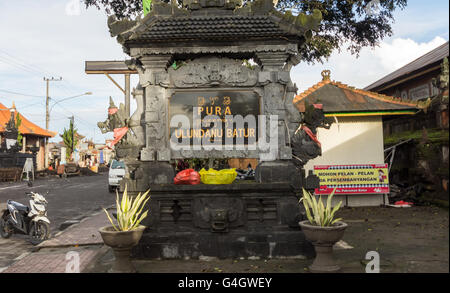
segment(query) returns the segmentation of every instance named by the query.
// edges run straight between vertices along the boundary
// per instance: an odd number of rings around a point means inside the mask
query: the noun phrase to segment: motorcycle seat
[[[13,201],[9,200],[8,199],[7,204],[9,204],[15,207],[19,212],[28,213],[29,213],[29,207],[26,206],[20,203]]]

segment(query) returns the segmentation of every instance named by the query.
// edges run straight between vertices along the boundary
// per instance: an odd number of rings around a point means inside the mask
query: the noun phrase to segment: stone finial
[[[117,108],[116,105],[115,105],[113,100],[111,96],[110,97],[110,104],[109,108]]]
[[[330,70],[323,70],[321,73],[323,79],[321,80],[324,81],[330,80],[330,76],[331,72]]]
[[[11,109],[15,112],[16,110],[15,102],[13,101]]]

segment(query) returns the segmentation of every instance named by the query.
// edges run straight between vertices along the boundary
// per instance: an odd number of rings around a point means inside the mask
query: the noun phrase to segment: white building
[[[332,81],[324,71],[322,81],[295,97],[294,103],[301,113],[305,111],[305,104],[322,104],[326,116],[336,118],[330,129],[319,128],[317,134],[322,147],[322,156],[308,162],[305,166],[306,173],[314,169],[314,166],[323,165],[355,165],[384,164],[383,129],[382,116],[389,115],[414,115],[422,105],[417,102],[387,96],[354,88],[336,81]],[[342,200],[344,205],[351,206],[375,206],[384,204],[383,194],[347,194],[334,196],[336,202]]]

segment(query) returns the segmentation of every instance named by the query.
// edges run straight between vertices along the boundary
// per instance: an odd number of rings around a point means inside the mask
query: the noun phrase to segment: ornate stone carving
[[[126,127],[128,127],[128,131],[123,137],[115,146],[115,151],[117,158],[122,159],[128,158],[130,160],[135,161],[139,156],[139,149],[143,146],[142,141],[142,133],[139,133],[140,125],[140,121],[131,123],[131,120],[127,118],[124,104],[120,104],[119,108],[116,107],[111,97],[110,98],[110,106],[108,110],[108,118],[103,122],[98,122],[97,124],[100,129],[102,133],[112,132],[116,129]]]
[[[303,122],[297,130],[297,131],[291,138],[291,142],[294,166],[295,164],[297,168],[302,168],[310,160],[322,155],[320,142],[316,139],[317,132],[317,128],[321,127],[326,129],[330,128],[333,122],[332,118],[325,117],[321,105],[307,105],[305,112],[303,115]]]
[[[241,199],[225,198],[215,198],[214,201],[209,199],[201,198],[194,200],[193,210],[195,211],[194,218],[194,225],[200,228],[209,228],[213,232],[227,232],[229,228],[239,227],[245,224],[246,220],[246,215],[243,202]]]
[[[14,117],[15,112],[11,110],[11,115],[9,120],[5,127],[4,138],[1,145],[0,146],[0,152],[16,153],[20,151],[21,148],[17,140],[18,136],[18,130],[15,123],[15,115]]]
[[[257,52],[261,52],[270,53],[279,52],[291,54],[297,54],[298,50],[298,45],[292,43],[284,45],[264,44],[255,43],[251,45],[242,41],[240,45],[232,46],[226,46],[222,45],[214,46],[192,46],[192,44],[180,42],[179,44],[175,44],[174,46],[158,48],[130,48],[130,55],[133,57],[137,57],[145,55],[170,54],[215,54],[238,53],[240,54],[245,53],[247,54]]]
[[[144,93],[142,88],[139,84],[138,86],[132,93],[135,100],[136,100],[137,106],[136,110],[130,118],[129,125],[131,129],[136,137],[136,141],[139,147],[145,146],[145,130],[142,124],[145,119],[144,114],[145,109],[144,102]]]
[[[211,57],[204,57],[189,61],[184,65],[177,69],[170,68],[169,71],[173,83],[175,87],[180,88],[209,87],[248,87],[256,85],[258,69],[251,69],[243,65],[242,60],[235,60],[227,58]]]

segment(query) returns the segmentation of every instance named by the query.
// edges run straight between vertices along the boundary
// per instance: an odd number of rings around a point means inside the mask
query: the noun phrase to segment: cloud
[[[390,73],[416,59],[446,42],[442,37],[436,37],[428,42],[417,42],[408,38],[396,38],[381,43],[376,49],[364,48],[361,52],[358,58],[346,51],[333,54],[326,63],[322,64],[309,65],[301,63],[294,68],[291,73],[291,77],[301,92],[307,89],[321,80],[321,71],[325,69],[331,70],[331,78],[359,88],[363,88]]]
[[[112,134],[102,135],[95,123],[106,119],[106,109],[109,104],[109,95],[118,103],[123,102],[123,93],[114,86],[104,75],[85,75],[84,70],[84,60],[123,60],[129,57],[123,53],[121,47],[108,31],[106,14],[94,8],[85,9],[82,4],[79,15],[67,16],[66,5],[75,0],[22,0],[20,1],[0,1],[0,25],[2,29],[0,53],[0,89],[31,94],[41,97],[29,97],[0,92],[0,102],[9,106],[14,100],[18,109],[25,114],[29,114],[28,118],[42,127],[45,126],[45,89],[44,77],[63,77],[63,82],[52,82],[50,86],[50,96],[55,100],[77,95],[89,91],[94,95],[68,100],[53,108],[51,115],[50,130],[60,133],[68,126],[68,117],[75,113],[75,122],[80,132],[89,138],[95,137],[96,141],[101,141]],[[402,14],[405,18],[399,17],[394,30],[396,38],[383,42],[380,47],[373,50],[365,48],[358,59],[344,51],[340,54],[334,54],[327,63],[311,66],[301,63],[292,70],[292,78],[301,91],[321,80],[320,72],[324,69],[332,69],[332,78],[359,87],[364,87],[437,46],[444,41],[442,37],[424,41],[416,38],[416,34],[437,36],[431,33],[449,18],[433,17],[437,9],[430,10],[424,17],[421,9],[416,9],[416,14],[409,13],[414,9],[413,3]],[[112,77],[120,84],[124,84],[123,76],[116,75]],[[132,85],[136,85],[137,79],[134,75]],[[136,107],[132,101],[132,111]]]
[[[0,89],[30,94],[42,97],[30,97],[0,92],[0,102],[10,105],[14,99],[19,112],[23,106],[23,112],[28,115],[29,119],[44,128],[45,124],[45,84],[42,77],[63,77],[63,82],[50,82],[51,106],[53,101],[91,91],[93,95],[76,98],[62,102],[60,106],[55,106],[51,114],[50,129],[61,133],[68,124],[68,117],[75,113],[75,121],[80,132],[90,138],[95,137],[98,142],[111,135],[102,135],[96,125],[97,121],[106,119],[106,109],[109,104],[109,95],[117,102],[123,102],[123,93],[118,89],[104,76],[84,74],[84,60],[123,60],[127,58],[118,42],[110,36],[107,26],[107,17],[104,12],[92,8],[87,11],[82,5],[79,15],[67,16],[66,5],[71,1],[36,1],[26,0],[24,1],[0,1],[0,27],[12,29],[2,29],[2,45],[0,49]],[[123,76],[113,76],[120,84],[124,84]],[[132,85],[136,85],[136,79],[132,78]]]
[[[435,0],[431,1],[415,0],[408,0],[408,6],[403,10],[395,10],[394,17],[395,21],[392,27],[394,35],[398,38],[412,38],[417,41],[424,41],[428,40],[430,36],[439,36],[448,39],[449,0]]]

